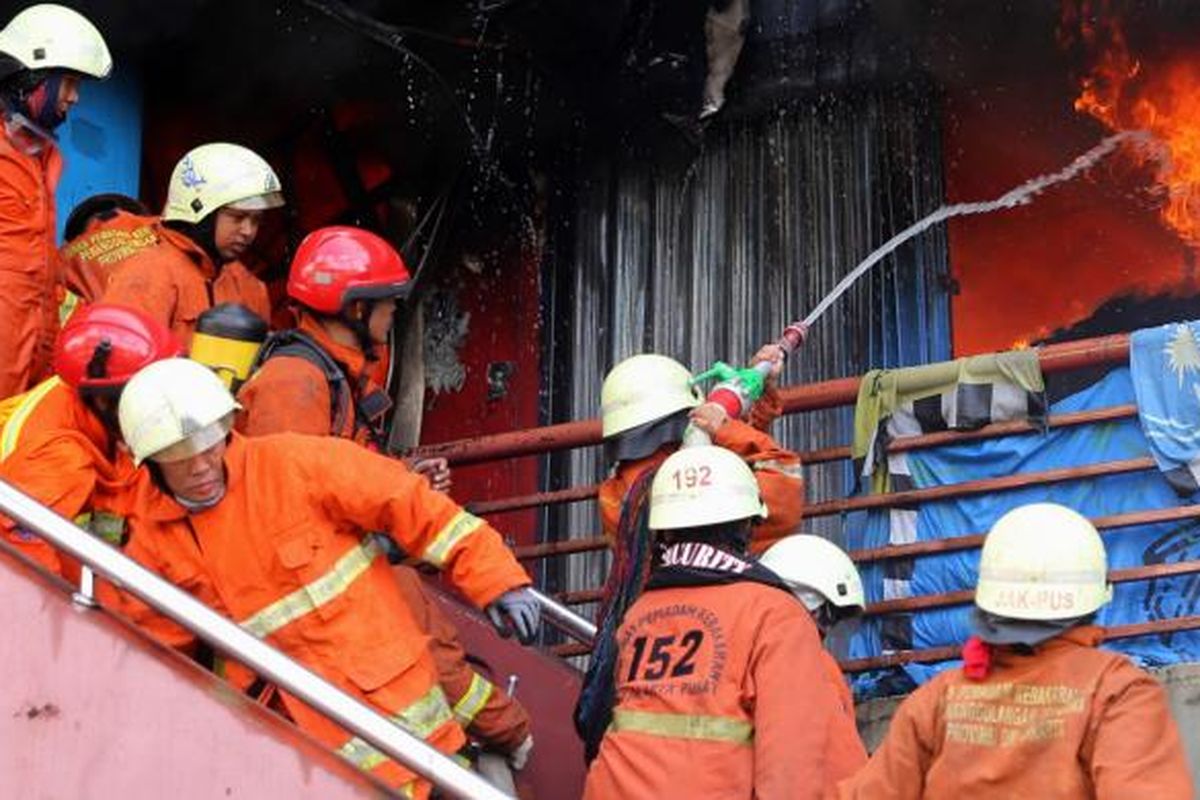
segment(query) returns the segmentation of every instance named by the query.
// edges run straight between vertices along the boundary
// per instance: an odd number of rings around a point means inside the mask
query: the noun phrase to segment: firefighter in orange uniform
[[[977,800],[1020,798],[1055,800],[1115,800],[1119,798],[1192,798],[1193,788],[1179,734],[1160,684],[1121,655],[1097,649],[1103,630],[1090,624],[1094,615],[1110,598],[1104,545],[1092,524],[1073,510],[1051,503],[1035,503],[1010,511],[998,520],[984,541],[972,619],[975,634],[963,650],[964,666],[944,671],[910,695],[897,710],[884,741],[863,772],[839,786],[840,797],[876,800],[962,797]]]
[[[116,405],[123,386],[140,368],[154,361],[180,355],[181,347],[168,330],[141,311],[97,303],[80,311],[65,325],[56,342],[54,358],[55,375],[24,395],[0,433],[0,476],[60,514],[119,547],[124,535],[124,515],[120,509],[123,497],[136,477],[133,463],[120,447]],[[39,537],[26,535],[5,519],[0,525],[4,537],[46,567],[73,581],[78,577],[78,567]]]
[[[156,241],[152,246],[141,248],[113,266],[103,300],[142,308],[165,324],[189,348],[197,320],[206,309],[224,302],[241,304],[265,320],[272,318],[266,286],[237,260],[246,253],[256,237],[264,211],[284,205],[279,179],[266,161],[247,148],[227,143],[209,143],[193,149],[176,164],[169,183],[166,206],[160,221],[151,226]],[[126,212],[118,211],[111,226],[137,226],[139,221],[125,219]]]
[[[391,327],[397,299],[407,294],[410,276],[399,254],[381,237],[357,228],[337,226],[314,231],[299,245],[290,269],[287,295],[298,304],[299,329],[274,333],[260,356],[261,365],[239,392],[238,430],[251,436],[287,432],[339,436],[379,451],[386,448],[384,421],[391,402],[382,386],[371,377]],[[532,747],[528,715],[519,703],[468,666],[454,626],[424,594],[419,577],[411,568],[397,568],[397,577],[421,630],[429,634],[441,682],[464,728],[486,745],[508,755],[515,769],[523,766]],[[448,471],[442,458],[413,466],[440,491],[448,486]]]
[[[776,362],[763,397],[754,405],[748,422],[729,418],[722,406],[705,402],[691,383],[691,373],[678,362],[663,356],[650,354],[634,356],[617,364],[607,375],[602,386],[602,427],[607,461],[614,470],[599,488],[599,503],[603,532],[614,541],[624,506],[641,501],[632,492],[635,485],[645,486],[647,482],[638,479],[657,467],[680,446],[685,428],[692,423],[709,435],[714,443],[742,456],[753,467],[764,499],[771,515],[754,526],[751,551],[759,552],[774,540],[797,531],[803,515],[804,489],[801,461],[796,454],[782,447],[765,431],[782,409],[774,383],[784,359],[777,345],[767,345],[751,361],[770,360]]]
[[[386,449],[385,421],[392,404],[385,387],[389,355],[386,347],[393,325],[397,302],[411,289],[409,273],[400,255],[384,239],[366,230],[345,226],[331,226],[312,232],[301,242],[292,261],[287,288],[288,298],[296,304],[297,328],[274,334],[259,354],[259,367],[239,392],[240,412],[236,428],[251,436],[285,431],[348,438],[380,452]],[[449,472],[444,459],[430,459],[435,463],[413,464],[439,491],[449,488]]]
[[[64,227],[64,245],[62,249],[65,297],[59,313],[60,320],[65,321],[81,303],[97,302],[105,291],[110,273],[115,265],[139,251],[155,245],[158,241],[153,227],[157,220],[140,201],[122,194],[106,193],[89,197],[79,203],[71,212]]]
[[[386,531],[406,551],[445,571],[452,583],[504,629],[511,627],[526,644],[535,636],[541,611],[526,574],[493,528],[462,509],[400,463],[345,440],[288,434],[246,439],[231,431],[237,405],[214,372],[188,359],[171,359],[147,366],[130,381],[120,400],[120,427],[137,463],[147,462],[134,495],[128,554],[447,754],[457,751],[466,741],[440,686],[430,652],[370,531]],[[281,698],[286,712],[305,730],[390,785],[420,797],[428,796],[428,784],[285,693]],[[149,612],[132,600],[124,610],[141,623]]]
[[[56,244],[55,191],[64,164],[52,133],[63,121],[78,98],[81,78],[106,78],[113,64],[103,37],[89,21],[75,11],[53,4],[39,4],[22,10],[0,33],[0,106],[3,110],[4,130],[0,138],[0,321],[0,399],[21,393],[48,375],[57,322],[61,266]]]
[[[588,774],[584,797],[588,800],[619,798],[817,798],[862,765],[862,756],[851,756],[857,734],[822,663],[819,634],[811,618],[779,576],[757,564],[747,551],[752,521],[766,514],[754,474],[742,459],[720,446],[692,446],[672,454],[660,465],[651,489],[649,526],[660,538],[647,588],[626,614],[618,632],[617,699],[609,728]]]
[[[759,563],[779,576],[808,611],[824,642],[833,628],[841,622],[861,615],[865,606],[864,591],[859,573],[848,555],[830,541],[815,535],[797,534],[780,539],[762,554]],[[831,685],[836,687],[840,710],[852,725],[856,724],[853,697],[848,684],[837,662],[827,650],[821,649],[820,658]],[[847,749],[836,757],[840,763],[865,763],[867,754],[858,735],[837,740],[836,744]]]

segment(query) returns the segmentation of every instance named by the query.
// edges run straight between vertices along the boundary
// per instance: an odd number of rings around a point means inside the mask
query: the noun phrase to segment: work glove
[[[489,618],[500,635],[506,638],[515,632],[519,641],[524,645],[532,644],[539,629],[541,607],[535,595],[527,587],[507,591],[485,609]]]

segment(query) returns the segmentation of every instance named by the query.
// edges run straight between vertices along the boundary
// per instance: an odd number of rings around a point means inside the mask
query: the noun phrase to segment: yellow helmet
[[[1111,587],[1107,581],[1107,560],[1103,542],[1092,523],[1072,509],[1054,503],[1033,503],[1009,511],[994,524],[983,544],[975,602],[981,610],[1006,618],[1026,620],[1053,620],[1080,617],[1096,611],[1111,599]]]
[[[28,69],[64,69],[99,79],[107,78],[112,68],[112,58],[102,35],[88,19],[74,10],[55,4],[37,4],[22,10],[0,32],[0,51],[15,59]]]
[[[701,394],[691,385],[692,374],[676,360],[661,355],[643,354],[625,359],[610,370],[603,383],[601,394],[602,436],[607,438],[662,418],[682,409],[694,408],[702,402]]]
[[[226,206],[241,210],[266,210],[284,205],[280,181],[270,165],[260,156],[248,148],[228,143],[210,143],[194,148],[177,163],[170,178],[166,206],[162,216],[163,220],[198,223],[218,209]]]
[[[861,611],[865,605],[862,581],[854,563],[842,549],[820,536],[799,534],[782,538],[766,550],[760,558],[760,563],[774,572],[786,582],[811,611],[826,601],[840,608]]]
[[[761,500],[759,486],[751,469],[740,456],[722,447],[710,445],[699,445],[681,449],[669,456],[658,469],[651,486],[649,527],[654,530],[671,530],[704,526],[750,518],[766,518],[767,510]]]
[[[136,465],[147,459],[160,462],[170,462],[184,459],[208,449],[224,439],[232,429],[234,412],[240,408],[216,374],[200,363],[184,358],[172,358],[156,362],[142,369],[132,377],[121,394],[118,413],[122,436],[132,451]]]

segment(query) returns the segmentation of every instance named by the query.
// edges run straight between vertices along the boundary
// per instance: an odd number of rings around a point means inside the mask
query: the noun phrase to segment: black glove
[[[536,637],[539,628],[541,607],[535,595],[527,587],[507,591],[485,609],[497,632],[506,638],[515,632],[519,641],[525,645],[531,644]]]

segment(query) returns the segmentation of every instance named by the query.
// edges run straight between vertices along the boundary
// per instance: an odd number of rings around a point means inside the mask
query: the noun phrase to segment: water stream
[[[1152,138],[1146,131],[1124,131],[1108,137],[1091,149],[1076,158],[1062,170],[1033,178],[993,200],[945,205],[894,236],[870,254],[843,278],[838,283],[802,321],[809,327],[826,312],[831,305],[869,269],[905,242],[936,224],[954,217],[987,213],[1011,208],[1028,203],[1041,192],[1051,186],[1072,180],[1114,152],[1122,143],[1135,141],[1147,146]]]

